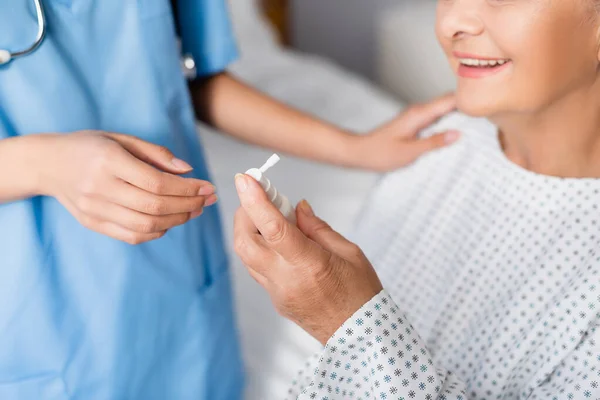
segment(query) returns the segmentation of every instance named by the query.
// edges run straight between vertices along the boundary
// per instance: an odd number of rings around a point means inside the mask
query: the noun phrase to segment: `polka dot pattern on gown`
[[[323,352],[310,360],[290,390],[289,398],[325,400],[342,399],[494,400],[499,399],[600,399],[600,276],[600,212],[600,179],[563,179],[535,174],[510,162],[501,151],[495,127],[487,121],[453,113],[423,134],[458,128],[464,136],[452,147],[427,155],[408,168],[385,176],[372,194],[351,239],[360,245],[376,268],[386,289],[350,318],[329,341]]]

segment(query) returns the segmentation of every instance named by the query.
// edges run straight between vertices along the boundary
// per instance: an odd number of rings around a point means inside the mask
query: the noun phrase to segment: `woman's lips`
[[[482,78],[491,76],[499,73],[503,71],[509,67],[512,63],[510,60],[502,64],[497,64],[494,66],[476,66],[466,65],[462,63],[459,66],[458,71],[458,75],[465,78]]]
[[[497,74],[507,68],[512,62],[510,59],[497,58],[477,55],[459,52],[452,52],[453,56],[459,61],[458,75],[467,78],[482,78]]]

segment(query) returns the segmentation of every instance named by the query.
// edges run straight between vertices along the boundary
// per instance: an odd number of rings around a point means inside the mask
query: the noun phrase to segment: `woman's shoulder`
[[[456,130],[460,132],[468,138],[472,138],[474,136],[478,138],[483,138],[495,140],[497,139],[497,128],[492,122],[485,118],[473,117],[457,111],[458,112],[453,112],[443,117],[425,129],[420,133],[420,137],[428,137],[438,133],[450,130]]]

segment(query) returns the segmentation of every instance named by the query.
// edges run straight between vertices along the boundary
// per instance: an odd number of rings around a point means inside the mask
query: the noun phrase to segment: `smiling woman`
[[[596,77],[598,57],[598,24],[590,5],[591,0],[553,2],[544,0],[517,2],[484,2],[476,1],[439,1],[437,33],[440,42],[458,76],[458,102],[463,110],[473,115],[485,116],[514,111],[530,112],[543,109],[563,97],[565,93],[588,87]],[[509,65],[484,70],[472,68],[481,65],[488,60],[496,60]],[[469,79],[486,76],[485,80]]]
[[[278,310],[326,345],[310,362],[290,392],[290,398],[311,399],[523,400],[600,398],[600,238],[598,234],[600,194],[600,20],[590,17],[590,0],[554,1],[438,0],[437,34],[459,82],[456,94],[460,110],[423,131],[424,138],[440,130],[461,130],[461,140],[451,147],[424,157],[405,169],[386,175],[372,194],[353,236],[357,245],[347,241],[316,216],[306,202],[299,205],[297,227],[285,223],[249,183],[237,182],[243,207],[237,221],[238,251],[254,276],[269,292]]]

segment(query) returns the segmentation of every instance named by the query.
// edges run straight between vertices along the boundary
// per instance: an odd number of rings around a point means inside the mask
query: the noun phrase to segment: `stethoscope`
[[[37,15],[38,27],[38,33],[34,43],[29,47],[23,50],[12,52],[8,50],[0,49],[0,66],[8,63],[13,60],[17,58],[26,56],[32,54],[40,46],[43,41],[46,34],[46,20],[42,4],[42,0],[34,0]]]
[[[10,50],[0,49],[0,66],[7,64],[15,59],[29,55],[36,51],[37,49],[42,43],[46,35],[47,26],[46,25],[46,19],[43,7],[42,0],[34,0],[37,15],[38,27],[38,32],[34,43],[29,47],[21,51],[11,52]],[[181,61],[181,66],[185,77],[190,80],[196,78],[196,65],[193,59],[190,55],[185,55]]]

